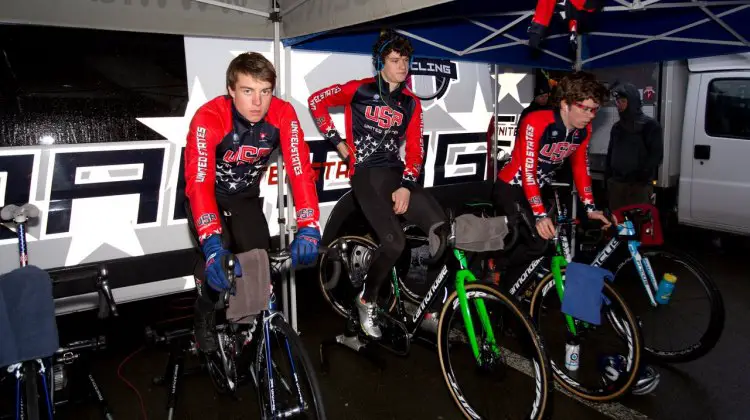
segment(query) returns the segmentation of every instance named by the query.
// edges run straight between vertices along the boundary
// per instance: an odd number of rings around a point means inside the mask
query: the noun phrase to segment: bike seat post
[[[19,254],[19,259],[20,267],[24,267],[28,265],[28,256],[26,236],[26,216],[22,216],[15,219],[17,226],[18,246]],[[22,218],[21,222],[17,221]]]

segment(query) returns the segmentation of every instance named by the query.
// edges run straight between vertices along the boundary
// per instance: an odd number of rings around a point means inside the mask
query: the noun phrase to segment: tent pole
[[[284,189],[286,182],[282,154],[280,149],[277,158],[277,198],[279,233],[279,248],[282,250],[286,248],[286,225],[284,199]],[[274,55],[274,66],[277,70],[277,74],[280,73],[280,51],[279,47],[280,41],[280,33],[279,6],[276,0],[271,0],[271,8],[273,12],[270,17],[273,23],[274,38],[272,46]],[[288,279],[286,271],[281,269],[282,297],[282,306],[285,317],[290,320],[289,307],[290,307],[288,293]],[[277,77],[277,82],[273,92],[275,96],[280,97],[280,86],[282,78]],[[296,328],[293,324],[291,328]]]
[[[583,37],[581,34],[577,34],[576,56],[574,66],[575,71],[580,71],[582,68],[582,47]]]
[[[499,133],[498,132],[498,102],[498,68],[497,64],[493,64],[494,81],[493,86],[493,119],[494,123],[493,132],[493,142],[491,146],[491,158],[490,160],[492,163],[491,167],[492,173],[491,177],[493,185],[496,182],[498,170],[497,166],[498,146]]]

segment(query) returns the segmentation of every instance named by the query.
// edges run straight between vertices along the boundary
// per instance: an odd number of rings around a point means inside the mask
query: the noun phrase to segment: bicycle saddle
[[[0,212],[0,218],[5,221],[15,220],[18,223],[23,223],[28,219],[37,218],[39,215],[39,209],[34,205],[30,203],[26,203],[19,207],[19,206],[12,204],[4,206]]]

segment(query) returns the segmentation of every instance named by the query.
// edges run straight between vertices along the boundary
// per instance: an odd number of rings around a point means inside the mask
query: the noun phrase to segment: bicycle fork
[[[460,264],[456,274],[456,289],[462,316],[472,351],[478,364],[482,365],[481,355],[468,304],[468,298],[465,287],[466,282],[475,282],[476,278],[471,271],[467,269],[468,265],[463,251],[459,250],[454,250],[455,255]],[[500,355],[499,347],[495,338],[492,328],[489,316],[484,301],[480,299],[475,299],[474,303],[480,322],[485,332],[485,341],[490,347],[495,357]]]
[[[648,258],[641,255],[638,249],[640,245],[640,241],[630,240],[628,243],[628,249],[631,255],[638,274],[641,280],[652,307],[658,306],[658,302],[655,300],[655,296],[658,286],[654,273]]]
[[[281,316],[275,313],[264,317],[263,322],[264,350],[266,361],[266,370],[267,390],[269,398],[270,410],[272,419],[283,418],[287,418],[302,413],[307,407],[302,394],[299,376],[297,373],[292,350],[288,340],[284,339],[284,346],[289,360],[291,372],[294,383],[298,405],[282,412],[277,412],[276,392],[277,385],[273,373],[276,366],[271,357],[272,352],[270,340],[271,322],[274,316]],[[284,379],[280,378],[281,383],[288,389],[290,388]]]
[[[44,391],[45,405],[47,409],[48,417],[50,420],[54,419],[52,407],[52,403],[46,378],[46,368],[41,358],[34,361],[30,361],[22,363],[17,363],[8,367],[8,372],[12,373],[16,379],[16,420],[20,420],[26,417],[27,406],[30,404],[38,404],[38,401],[30,401],[32,395],[22,395],[21,384],[26,382],[27,375],[33,375],[37,374],[41,377],[42,387]],[[39,364],[39,369],[35,371],[34,364],[35,362]]]

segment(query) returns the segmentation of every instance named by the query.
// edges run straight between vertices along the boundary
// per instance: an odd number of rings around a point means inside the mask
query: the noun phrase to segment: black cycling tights
[[[394,214],[392,195],[400,186],[402,174],[400,168],[386,167],[373,167],[369,168],[357,168],[351,179],[352,192],[364,215],[377,236],[380,246],[374,253],[367,276],[364,297],[366,302],[376,302],[380,289],[405,247],[405,237],[398,216]],[[417,225],[427,235],[432,226],[446,220],[444,211],[434,198],[418,184],[411,193],[407,211],[402,216],[408,221]],[[439,271],[440,267],[428,267],[427,281],[432,282]]]
[[[544,254],[549,243],[539,236],[534,225],[532,227],[533,233],[524,225],[520,225],[519,237],[514,247],[506,252],[499,255],[497,263],[508,268],[508,278],[516,280],[531,262]],[[519,203],[529,222],[535,225],[535,219],[529,203],[521,186],[512,186],[499,180],[494,184],[492,199],[497,215],[509,215],[515,213],[514,201]]]

